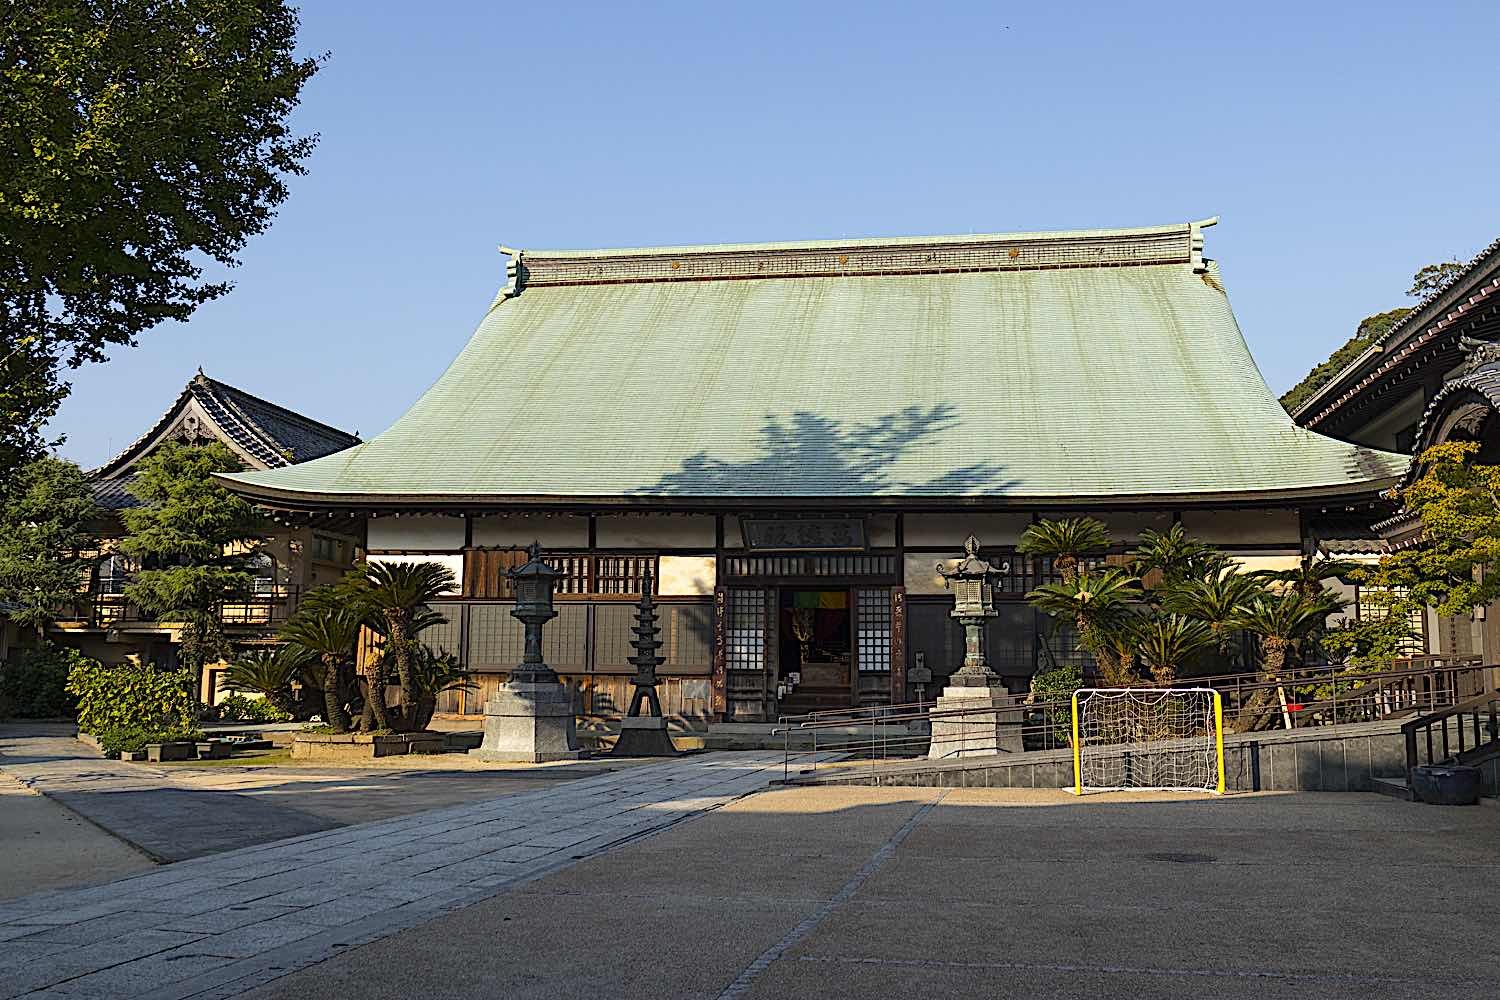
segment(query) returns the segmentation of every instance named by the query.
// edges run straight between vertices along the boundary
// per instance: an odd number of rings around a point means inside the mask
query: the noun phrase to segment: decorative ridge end
[[[497,250],[508,257],[506,268],[507,283],[497,296],[497,303],[502,300],[516,296],[519,292],[523,270],[522,259],[523,253],[522,249],[508,247],[502,244]]]
[[[1199,274],[1206,273],[1207,269],[1203,253],[1205,241],[1202,230],[1215,225],[1219,222],[1219,217],[1215,216],[1202,220],[1194,221],[1189,223],[1190,242],[1190,260],[1193,272]]]

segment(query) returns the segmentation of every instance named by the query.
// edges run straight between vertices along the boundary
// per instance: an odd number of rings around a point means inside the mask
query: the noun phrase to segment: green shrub
[[[148,727],[133,726],[108,729],[96,734],[100,748],[107,757],[121,753],[138,751],[150,744],[187,741],[196,742],[203,738],[202,732],[192,728],[166,729],[156,729]]]
[[[1071,697],[1083,684],[1081,667],[1076,664],[1061,664],[1051,670],[1040,672],[1033,676],[1031,683],[1032,700],[1043,705],[1041,742],[1044,748],[1063,747],[1071,745]]]
[[[20,718],[47,718],[70,717],[76,710],[76,702],[65,686],[73,666],[94,663],[76,650],[66,647],[48,646],[37,650],[16,651],[11,659],[0,664],[0,713]]]
[[[86,660],[73,665],[68,677],[67,690],[78,699],[79,729],[102,738],[107,734],[139,730],[157,734],[193,730],[197,707],[194,678],[186,671],[160,669],[150,664],[128,664],[106,667],[94,661]]]
[[[292,715],[279,709],[265,698],[253,698],[240,694],[232,694],[221,701],[215,706],[219,719],[224,720],[242,721],[260,723],[277,723],[291,721]]]

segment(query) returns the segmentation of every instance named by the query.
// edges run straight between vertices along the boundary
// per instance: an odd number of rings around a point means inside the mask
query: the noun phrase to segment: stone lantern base
[[[964,711],[966,715],[931,719],[930,759],[954,759],[1023,751],[1022,726],[1024,710],[1020,699],[1010,694],[1002,687],[976,686],[947,686],[935,703],[933,712]]]
[[[610,751],[610,756],[627,757],[675,756],[681,753],[675,746],[668,732],[667,720],[660,716],[645,716],[633,717],[627,716],[621,720],[621,730],[619,738]]]
[[[482,745],[468,753],[480,760],[515,762],[539,762],[579,759],[583,753],[578,747],[572,694],[565,685],[558,683],[511,682],[504,685],[486,702]]]

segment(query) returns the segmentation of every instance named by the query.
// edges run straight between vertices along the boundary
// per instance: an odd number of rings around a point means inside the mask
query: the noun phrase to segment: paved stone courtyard
[[[0,997],[296,998],[319,997],[788,997],[1360,997],[1498,996],[1492,910],[1500,884],[1500,808],[1440,809],[1363,794],[1099,795],[1082,800],[1051,790],[826,787],[766,790],[782,769],[776,754],[700,754],[567,781],[546,780],[518,792],[176,862],[115,882],[0,901]]]

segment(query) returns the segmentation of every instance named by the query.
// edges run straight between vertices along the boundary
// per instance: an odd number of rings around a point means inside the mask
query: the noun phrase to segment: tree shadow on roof
[[[727,461],[701,451],[684,460],[680,469],[662,477],[657,483],[632,492],[639,495],[676,496],[787,496],[966,495],[1005,488],[1001,467],[988,462],[957,465],[919,483],[896,478],[892,469],[916,449],[935,446],[934,437],[958,423],[957,407],[947,403],[926,407],[912,405],[865,423],[846,423],[805,410],[795,411],[785,417],[767,414],[759,430],[758,456],[742,461]]]

